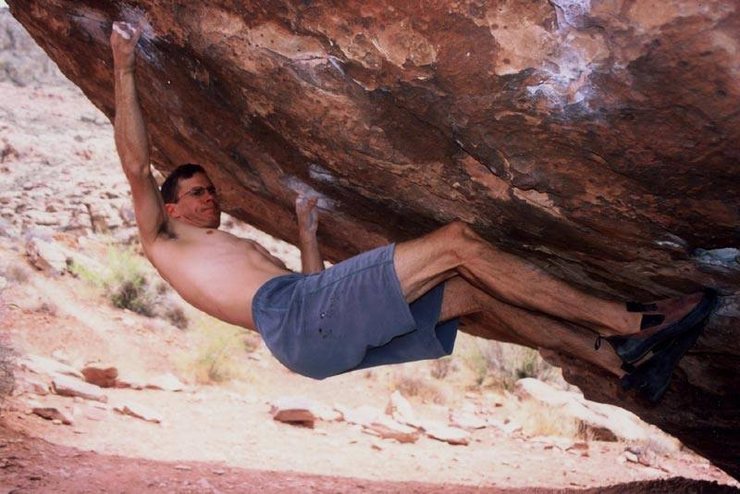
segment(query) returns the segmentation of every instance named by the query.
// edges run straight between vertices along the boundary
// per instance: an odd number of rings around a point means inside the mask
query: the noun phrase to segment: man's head
[[[162,184],[161,193],[167,213],[170,217],[201,228],[218,228],[220,221],[220,206],[215,188],[202,167],[196,164],[184,164],[175,169]]]

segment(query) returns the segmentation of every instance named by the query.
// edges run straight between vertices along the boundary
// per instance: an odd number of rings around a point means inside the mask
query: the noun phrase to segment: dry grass
[[[513,400],[506,405],[507,415],[510,419],[522,427],[522,432],[528,436],[556,436],[574,439],[588,439],[585,427],[581,422],[560,408],[542,404],[534,400],[527,399],[523,400]]]
[[[425,375],[420,375],[418,370],[409,369],[403,366],[401,366],[390,375],[390,389],[397,390],[407,397],[415,397],[424,402],[430,402],[444,405],[447,401],[447,397],[443,389],[436,383],[432,381]]]
[[[1,341],[0,342],[0,407],[1,409],[5,399],[13,390],[15,386],[14,368],[15,362],[14,357],[14,353],[8,345]]]
[[[500,389],[511,390],[517,380],[527,377],[532,377],[545,381],[557,380],[558,374],[554,367],[545,362],[536,350],[522,346],[504,343],[460,334],[455,355],[463,364],[473,372],[476,386],[487,386]]]
[[[195,382],[202,384],[222,383],[233,380],[240,380],[247,377],[246,357],[259,346],[259,338],[238,327],[222,322],[204,314],[194,317],[188,333],[193,343],[193,350],[181,356],[178,360],[178,366],[181,372]]]
[[[430,372],[432,377],[438,380],[442,380],[449,376],[457,368],[455,360],[451,357],[442,357],[444,358],[437,359],[430,362]]]
[[[30,268],[18,263],[12,263],[4,269],[2,275],[10,282],[21,285],[25,284],[29,281],[31,274]]]

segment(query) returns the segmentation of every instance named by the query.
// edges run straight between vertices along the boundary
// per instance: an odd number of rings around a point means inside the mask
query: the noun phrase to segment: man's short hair
[[[199,172],[207,175],[204,169],[201,165],[190,163],[179,165],[173,172],[172,171],[161,185],[161,193],[164,203],[176,203],[178,199],[178,192],[179,181],[189,179]]]

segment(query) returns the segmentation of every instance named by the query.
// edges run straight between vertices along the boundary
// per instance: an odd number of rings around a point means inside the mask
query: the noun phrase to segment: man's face
[[[170,217],[200,228],[218,228],[220,224],[220,206],[214,186],[208,177],[202,173],[197,173],[190,178],[181,180],[178,184],[178,199],[176,203],[167,204],[166,208]]]

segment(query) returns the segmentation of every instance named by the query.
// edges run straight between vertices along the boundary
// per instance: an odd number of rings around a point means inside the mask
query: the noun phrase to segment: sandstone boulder
[[[104,0],[97,2],[6,0],[11,11],[62,70],[110,118],[114,113],[111,57],[108,40],[113,19],[140,23],[144,29],[137,65],[141,101],[151,135],[154,165],[165,172],[184,162],[203,162],[220,191],[224,210],[282,239],[297,242],[292,206],[297,193],[318,194],[321,217],[320,243],[330,260],[337,261],[380,244],[412,238],[457,218],[473,226],[485,239],[582,289],[617,300],[647,300],[713,286],[723,294],[719,309],[696,346],[682,362],[662,403],[654,407],[621,390],[613,375],[562,350],[548,355],[589,399],[618,404],[671,433],[736,476],[740,454],[738,372],[740,357],[740,270],[737,226],[740,222],[739,105],[737,58],[740,12],[725,0],[647,2],[514,1],[473,3],[445,1],[423,5],[386,1],[328,3],[276,1],[267,8],[262,2],[227,0],[220,3]],[[539,329],[537,320],[516,332],[493,316],[465,320],[467,332],[547,350],[557,347],[561,336]]]
[[[618,407],[592,402],[583,398],[581,394],[576,392],[559,390],[546,383],[533,378],[524,378],[516,382],[515,394],[522,399],[536,400],[546,407],[550,407],[577,420],[588,434],[596,440],[609,441],[634,441],[638,442],[651,440],[669,442],[667,438],[657,435],[635,415]]]

